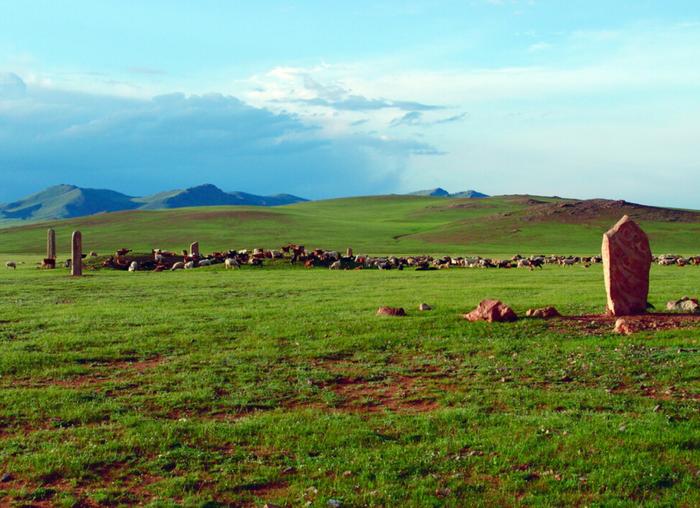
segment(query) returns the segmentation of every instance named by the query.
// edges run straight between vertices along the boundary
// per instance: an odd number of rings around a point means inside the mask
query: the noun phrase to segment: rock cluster
[[[686,296],[678,300],[672,301],[667,302],[667,310],[677,312],[689,313],[696,314],[700,314],[700,306],[697,298],[691,298]]]
[[[400,317],[406,316],[406,311],[402,308],[396,308],[383,306],[378,309],[376,315],[382,315]]]
[[[486,321],[491,323],[496,322],[512,322],[517,320],[517,316],[511,308],[497,300],[483,300],[474,310],[463,316],[469,321]]]
[[[526,316],[532,318],[545,319],[549,319],[557,317],[561,317],[561,315],[556,308],[552,307],[546,307],[544,308],[530,309],[526,312]]]

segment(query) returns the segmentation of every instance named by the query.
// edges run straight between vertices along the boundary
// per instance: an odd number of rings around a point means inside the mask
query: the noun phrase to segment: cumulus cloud
[[[444,109],[444,106],[416,101],[396,99],[390,99],[383,97],[370,97],[365,94],[358,93],[351,88],[338,81],[324,82],[314,77],[313,73],[323,73],[327,71],[327,67],[306,69],[302,68],[275,68],[262,76],[254,76],[251,80],[255,87],[252,93],[253,98],[263,101],[275,102],[279,104],[297,104],[331,109],[342,112],[367,112],[394,109],[404,111],[432,111]]]
[[[351,136],[327,136],[318,126],[291,113],[277,113],[249,105],[234,97],[217,94],[199,95],[169,94],[142,100],[27,87],[15,74],[0,80],[0,166],[9,174],[0,199],[11,199],[51,183],[65,182],[88,186],[111,187],[128,193],[137,194],[190,185],[194,182],[210,182],[226,189],[265,193],[290,192],[313,198],[339,194],[365,194],[392,190],[392,181],[409,158],[415,155],[435,155],[441,152],[427,143],[403,139],[387,139],[375,135]]]

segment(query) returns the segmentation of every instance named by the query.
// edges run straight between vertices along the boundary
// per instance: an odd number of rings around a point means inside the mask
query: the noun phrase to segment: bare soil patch
[[[96,362],[90,365],[91,372],[70,377],[66,379],[48,378],[42,378],[16,379],[12,381],[12,387],[31,388],[39,388],[53,386],[75,389],[94,387],[113,381],[123,382],[140,375],[159,366],[166,361],[162,356],[157,356],[145,360],[132,359],[119,360],[104,362]]]
[[[614,326],[618,317],[599,314],[597,315],[566,316],[548,321],[550,328],[564,332],[575,332],[592,335],[605,335],[613,332]],[[700,315],[691,314],[648,313],[643,315],[623,317],[628,321],[639,331],[657,331],[690,328],[700,326]]]
[[[700,222],[700,213],[696,212],[641,205],[620,200],[616,201],[603,199],[581,200],[564,200],[551,203],[546,203],[531,198],[526,202],[528,206],[521,220],[528,221],[549,221],[554,220],[558,222],[571,223],[587,222],[601,219],[612,220],[626,214],[636,220],[660,222]]]

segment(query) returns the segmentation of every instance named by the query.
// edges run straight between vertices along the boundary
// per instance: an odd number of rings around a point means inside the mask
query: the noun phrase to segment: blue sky
[[[700,208],[700,159],[697,149],[700,125],[700,2],[687,0],[638,0],[594,1],[515,0],[300,2],[175,1],[123,2],[66,1],[0,2],[0,174],[0,201],[8,201],[54,183],[70,183],[140,194],[209,182],[226,189],[263,193],[290,192],[312,198],[408,191],[440,185],[454,191],[473,188],[492,194],[517,193],[616,198],[655,204]]]

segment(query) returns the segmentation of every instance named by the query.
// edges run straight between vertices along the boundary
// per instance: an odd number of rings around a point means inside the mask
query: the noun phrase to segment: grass
[[[477,200],[402,196],[381,196],[312,202],[273,208],[249,207],[207,207],[152,211],[128,211],[12,228],[0,229],[0,253],[41,253],[45,251],[46,227],[56,227],[59,251],[68,256],[71,232],[76,229],[82,230],[85,251],[112,252],[120,246],[144,252],[156,247],[178,251],[197,239],[205,252],[235,248],[279,248],[282,244],[293,243],[314,247],[343,250],[350,246],[358,253],[373,254],[499,255],[528,254],[592,255],[600,250],[601,234],[620,218],[614,212],[591,219],[564,222],[556,218],[531,220],[524,197],[497,197]],[[700,222],[663,222],[650,217],[639,222],[649,235],[656,253],[673,252],[686,255],[697,255],[700,251]]]
[[[470,324],[459,317],[487,296],[503,299],[522,315],[528,307],[555,304],[563,314],[599,313],[604,304],[601,267],[546,268],[535,272],[516,270],[466,270],[382,272],[247,268],[233,273],[218,266],[188,272],[131,274],[104,270],[71,280],[65,270],[39,271],[22,264],[18,271],[0,270],[0,477],[0,504],[75,506],[146,504],[154,506],[261,506],[266,502],[289,506],[328,506],[333,499],[345,506],[513,506],[517,505],[690,506],[700,505],[700,348],[697,327],[619,337],[608,328],[526,320],[506,325]],[[698,292],[700,268],[653,267],[651,302],[661,308],[666,300]],[[408,318],[384,318],[373,315],[379,305],[405,306]],[[423,301],[435,308],[423,313],[414,310]]]

